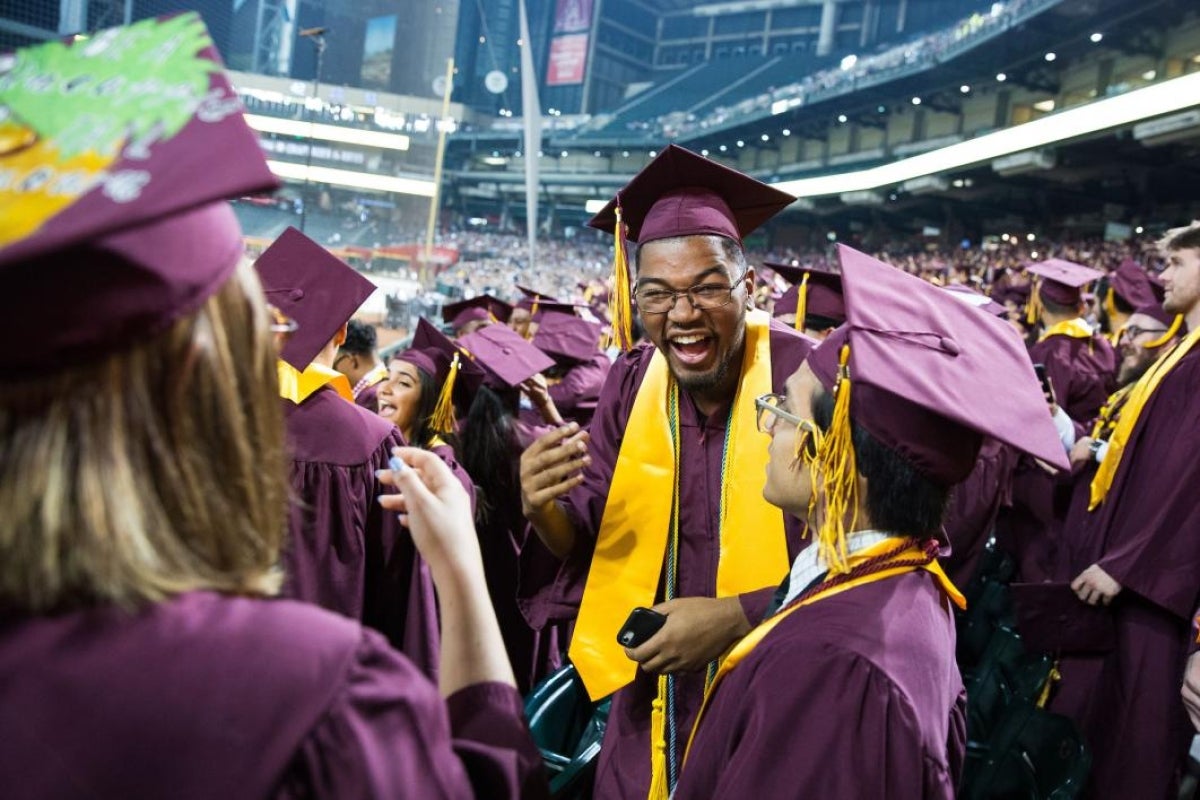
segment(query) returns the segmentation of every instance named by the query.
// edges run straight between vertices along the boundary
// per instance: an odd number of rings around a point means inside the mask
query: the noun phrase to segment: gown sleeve
[[[463,689],[443,701],[434,685],[372,630],[364,630],[358,649],[331,704],[303,740],[276,793],[276,798],[389,798],[404,797],[439,798],[542,798],[548,795],[540,754],[531,738],[523,716],[521,700],[514,687],[499,683],[479,683]]]

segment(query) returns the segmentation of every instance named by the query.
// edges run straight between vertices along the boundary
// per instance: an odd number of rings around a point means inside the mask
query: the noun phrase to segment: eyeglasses
[[[757,427],[760,432],[769,434],[773,432],[777,420],[781,419],[799,428],[810,430],[814,427],[812,423],[783,409],[782,405],[786,402],[786,397],[778,394],[765,394],[755,399],[757,414]]]
[[[1121,338],[1127,338],[1132,341],[1143,334],[1150,334],[1161,335],[1167,332],[1168,328],[1143,328],[1136,325],[1128,325],[1121,329]]]
[[[783,395],[767,394],[756,398],[755,403],[757,411],[757,427],[760,432],[772,435],[779,420],[787,421],[798,428],[794,448],[796,463],[802,462],[812,467],[824,437],[822,432],[813,421],[799,417],[781,408],[786,399]]]
[[[641,289],[634,294],[638,309],[643,313],[652,314],[665,314],[672,310],[681,296],[686,296],[693,309],[704,311],[723,307],[732,302],[732,294],[740,286],[748,271],[747,269],[731,285],[719,284],[700,284],[681,291],[662,289]]]

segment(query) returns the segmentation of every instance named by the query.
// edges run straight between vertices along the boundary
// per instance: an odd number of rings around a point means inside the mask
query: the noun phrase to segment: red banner
[[[546,85],[551,86],[578,84],[583,82],[585,71],[589,35],[584,33],[555,37],[551,43],[547,68]]]

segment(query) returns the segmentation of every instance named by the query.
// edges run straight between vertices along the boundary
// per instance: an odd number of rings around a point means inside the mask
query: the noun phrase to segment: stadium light
[[[922,102],[920,97],[914,96],[911,101],[911,103],[915,106],[919,106]]]
[[[776,188],[800,197],[836,195],[843,192],[867,190],[901,183],[915,177],[947,172],[1012,154],[1038,148],[1193,107],[1200,92],[1200,71],[1118,95],[1094,101],[1086,105],[1056,112],[1026,123],[868,169],[776,183]]]
[[[351,128],[250,114],[244,114],[245,119],[250,127],[261,132],[315,139],[340,143],[374,147],[387,150],[408,151],[410,144],[410,136]]]
[[[293,163],[268,160],[268,166],[275,175],[288,180],[303,181],[372,190],[429,197],[433,197],[435,185],[432,181],[381,175]]]
[[[1103,38],[1103,34],[1099,32],[1096,32],[1091,34],[1089,38],[1092,43],[1100,43]]]
[[[1045,61],[1050,62],[1055,61],[1057,57],[1055,52],[1047,52],[1044,57]]]
[[[1005,82],[1007,79],[1007,75],[1003,72],[1001,72],[996,74],[996,80],[999,82]]]
[[[737,147],[741,148],[745,146],[745,142],[744,141],[739,139],[736,143]]]
[[[765,133],[761,135],[761,141],[765,142],[769,142],[770,138],[768,134]]]
[[[791,131],[790,130],[785,128],[781,132],[783,136],[787,137],[791,135]]]
[[[960,92],[965,94],[970,93],[971,87],[965,84],[960,86]]]
[[[839,114],[836,120],[840,123],[846,123],[848,118],[845,114]]]
[[[1134,229],[1136,234],[1140,234],[1144,233],[1144,227],[1142,226],[1138,226]]]

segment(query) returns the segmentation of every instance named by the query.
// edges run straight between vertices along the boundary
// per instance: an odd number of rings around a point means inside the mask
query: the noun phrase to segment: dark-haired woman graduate
[[[519,583],[552,581],[559,564],[536,536],[529,532],[520,506],[519,461],[523,449],[551,426],[563,424],[541,374],[555,362],[505,325],[489,325],[456,341],[487,374],[475,395],[460,432],[462,462],[477,486],[477,524],[490,591],[519,687],[524,692],[561,665],[568,631],[567,623],[551,624],[538,631],[530,627],[517,605]],[[519,406],[523,391],[541,413],[544,425],[538,427],[520,419]]]
[[[786,395],[759,398],[759,425],[772,436],[764,499],[809,522],[817,543],[798,554],[767,618],[727,653],[705,698],[674,798],[798,797],[927,799],[954,798],[966,751],[965,691],[955,662],[954,605],[964,601],[936,563],[942,517],[950,488],[972,472],[983,437],[991,436],[1064,469],[1067,462],[1020,337],[1003,322],[964,306],[939,289],[848,248],[839,247],[848,321],[818,347],[787,383]]]

